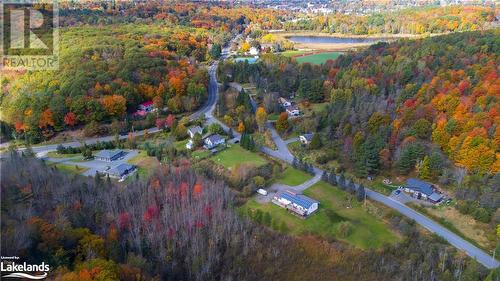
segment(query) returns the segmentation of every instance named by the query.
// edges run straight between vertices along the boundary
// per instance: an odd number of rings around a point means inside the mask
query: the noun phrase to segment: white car
[[[262,195],[267,196],[268,192],[266,190],[262,189],[258,189],[257,192],[258,193]]]

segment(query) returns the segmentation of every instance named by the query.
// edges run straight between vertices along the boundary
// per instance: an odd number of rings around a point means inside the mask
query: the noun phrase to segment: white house
[[[275,195],[272,200],[273,203],[290,211],[300,216],[305,217],[309,216],[317,210],[319,205],[319,202],[311,198],[301,194],[297,194],[291,191],[287,190],[286,191],[278,192]]]
[[[204,148],[207,149],[211,149],[221,144],[225,144],[225,139],[221,136],[217,134],[214,134],[204,139]]]
[[[291,105],[287,107],[286,106],[286,111],[289,116],[298,116],[300,115],[300,111],[297,106]]]
[[[148,102],[141,103],[139,106],[139,110],[140,110],[147,112],[151,112],[155,110],[153,101],[146,101]]]
[[[194,137],[197,133],[201,135],[202,135],[203,131],[203,129],[199,126],[193,126],[189,128],[188,127],[187,133],[189,134],[190,138],[194,138]]]
[[[136,170],[136,166],[134,165],[129,164],[125,163],[123,163],[105,172],[109,177],[118,178],[123,178],[131,174]]]
[[[301,135],[300,134],[299,139],[301,143],[306,145],[310,143],[312,141],[313,135],[312,133],[309,133],[305,134]]]
[[[258,55],[260,51],[259,50],[259,49],[255,47],[251,47],[249,50],[249,54],[254,56]]]
[[[290,102],[286,99],[282,97],[279,97],[278,101],[280,105],[286,108],[287,107],[288,107],[292,105],[291,102]]]

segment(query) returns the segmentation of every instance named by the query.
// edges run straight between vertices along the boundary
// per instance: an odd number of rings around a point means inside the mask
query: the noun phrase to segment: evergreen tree
[[[335,173],[331,172],[329,175],[328,182],[332,185],[337,185],[337,177]]]
[[[419,167],[419,177],[422,179],[429,180],[431,177],[430,162],[430,158],[426,155],[422,161]]]
[[[352,194],[354,194],[356,191],[356,189],[354,181],[351,179],[349,182],[348,187],[348,191]]]
[[[271,226],[271,223],[272,219],[270,214],[268,213],[270,212],[265,212],[262,219],[262,223],[267,226]]]
[[[344,190],[346,189],[346,185],[345,178],[343,174],[341,174],[339,178],[338,183],[339,187]]]
[[[316,133],[315,133],[309,145],[309,148],[312,149],[317,149],[321,148],[322,142],[321,143],[321,138],[320,134]]]
[[[364,146],[364,153],[365,165],[367,173],[371,175],[375,175],[378,174],[380,164],[379,149],[376,142],[375,138],[371,137],[369,137],[365,143]]]
[[[292,167],[296,169],[297,169],[299,164],[299,161],[295,156],[292,162]]]
[[[322,181],[329,182],[329,173],[327,171],[323,171],[321,178]]]
[[[365,189],[363,185],[361,184],[359,184],[359,186],[357,190],[357,200],[360,202],[364,201],[365,197]]]
[[[102,183],[102,181],[100,173],[97,171],[96,171],[94,179],[95,185],[98,187],[100,187]]]

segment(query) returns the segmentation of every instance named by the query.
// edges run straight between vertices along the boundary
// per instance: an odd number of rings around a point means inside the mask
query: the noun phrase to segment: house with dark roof
[[[442,195],[436,192],[436,188],[433,184],[413,178],[408,179],[404,188],[404,191],[411,194],[415,197],[420,198],[418,199],[428,200],[434,203],[437,203],[442,200]]]
[[[209,136],[204,139],[204,148],[209,150],[219,145],[224,144],[225,144],[225,140],[221,135],[217,134],[214,134]]]
[[[105,173],[109,175],[109,177],[118,178],[122,178],[127,176],[132,173],[136,170],[136,167],[137,166],[126,163],[122,163],[115,167],[105,172]]]
[[[126,154],[126,152],[122,150],[102,150],[95,155],[95,159],[98,160],[102,161],[111,162],[116,160],[122,157]]]
[[[301,143],[306,145],[310,143],[312,140],[314,135],[311,133],[307,133],[302,135],[301,136],[300,134],[299,139]]]
[[[319,202],[311,198],[304,195],[295,193],[289,190],[278,192],[274,195],[272,201],[273,203],[290,211],[302,217],[306,217],[310,215],[315,212],[318,208]]]

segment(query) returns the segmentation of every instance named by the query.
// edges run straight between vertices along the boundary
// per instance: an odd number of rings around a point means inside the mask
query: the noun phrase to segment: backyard
[[[267,160],[257,154],[244,149],[239,145],[235,144],[227,147],[226,149],[214,155],[210,159],[214,162],[223,166],[227,169],[232,169],[238,164],[243,163],[248,164],[252,164],[258,167],[266,164]]]
[[[292,167],[287,167],[276,181],[279,183],[285,184],[291,186],[295,186],[303,183],[308,180],[312,178],[313,177],[309,174],[303,171],[296,169]]]
[[[299,235],[309,233],[313,233],[328,238],[334,238],[348,243],[358,248],[364,249],[371,248],[379,248],[383,245],[399,241],[399,237],[390,230],[388,226],[365,210],[362,205],[356,201],[347,193],[324,182],[319,182],[303,192],[304,194],[319,201],[319,210],[306,219],[301,219],[289,213],[284,209],[277,206],[272,203],[260,204],[253,199],[249,200],[245,205],[241,207],[241,212],[246,215],[251,216],[258,210],[263,214],[270,214],[273,225],[286,225],[279,230],[294,235]]]

